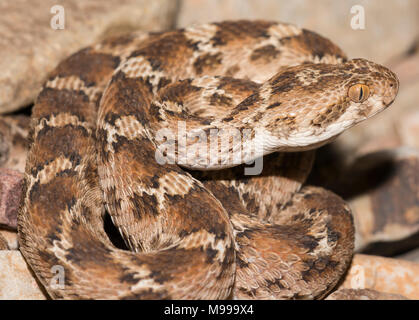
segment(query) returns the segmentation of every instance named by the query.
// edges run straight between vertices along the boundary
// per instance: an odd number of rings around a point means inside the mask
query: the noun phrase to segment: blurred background
[[[25,156],[25,135],[19,143],[7,140],[7,132],[16,133],[17,128],[27,126],[33,103],[47,74],[64,58],[83,47],[101,39],[134,30],[155,31],[215,21],[238,19],[264,19],[292,23],[325,36],[341,47],[350,58],[362,57],[387,66],[397,74],[401,83],[398,97],[389,109],[343,134],[332,144],[320,149],[308,183],[322,186],[332,190],[349,202],[352,209],[356,228],[356,254],[353,266],[344,285],[366,287],[402,294],[419,300],[419,57],[419,0],[166,0],[118,0],[112,1],[90,0],[0,0],[0,104],[0,133],[0,168],[14,169],[18,176],[24,170]],[[0,296],[43,298],[29,274],[22,274],[22,259],[18,257],[15,222],[3,219],[0,204],[0,233],[8,242],[9,253],[0,254]],[[1,273],[17,279],[29,279],[20,286],[11,287]],[[361,266],[367,280],[361,283],[352,280],[357,276],[356,266]],[[5,158],[6,151],[17,154],[13,163]]]

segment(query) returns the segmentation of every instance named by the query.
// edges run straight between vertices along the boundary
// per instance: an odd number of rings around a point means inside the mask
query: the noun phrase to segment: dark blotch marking
[[[281,102],[276,102],[272,104],[271,104],[266,108],[267,110],[272,109],[276,107],[281,105]]]
[[[253,106],[261,101],[261,97],[260,97],[259,93],[256,92],[248,97],[236,106],[231,113],[230,116],[234,116],[238,114],[239,112],[247,110],[250,106]]]
[[[246,38],[269,38],[268,31],[269,27],[275,24],[274,22],[262,21],[250,21],[243,20],[239,21],[226,21],[214,24],[218,26],[218,30],[211,40],[212,44],[215,46],[223,46],[228,44],[229,42]]]
[[[122,275],[124,276],[119,277],[120,282],[125,283],[132,284],[136,284],[140,279],[138,278],[138,274],[134,273],[128,273],[126,272]]]
[[[113,72],[118,66],[120,62],[120,58],[117,56],[113,56],[109,54],[96,53],[90,48],[86,48],[72,55],[61,63],[58,66],[50,76],[49,79],[53,79],[57,76],[61,77],[76,76],[83,80],[86,86],[88,87],[107,81]]]
[[[211,96],[210,100],[210,104],[216,106],[216,105],[227,106],[231,106],[233,101],[232,98],[227,96],[218,94],[219,93],[215,93]]]
[[[112,258],[110,254],[110,250],[103,244],[99,241],[89,236],[83,232],[77,232],[79,227],[75,224],[71,225],[75,230],[73,231],[79,233],[79,237],[73,237],[73,244],[75,245],[67,250],[66,259],[73,263],[77,264],[81,266],[88,268],[90,264],[101,265],[109,267],[109,263],[111,262]]]
[[[113,112],[108,112],[105,117],[105,121],[113,125],[114,125],[116,120],[121,116],[133,116],[144,126],[150,121],[147,117],[147,108],[151,101],[152,97],[151,87],[147,80],[142,78],[126,78],[123,72],[119,72],[113,76],[110,84],[107,90],[108,94],[113,94],[112,101]],[[108,98],[105,95],[104,99]]]
[[[218,252],[217,250],[213,250],[212,248],[208,247],[205,251],[207,259],[206,262],[210,264],[213,264],[214,262],[214,260]]]
[[[280,39],[281,43],[286,46],[291,46],[295,47],[304,52],[311,53],[315,56],[321,58],[328,54],[336,56],[341,58],[346,62],[346,56],[342,50],[329,40],[325,38],[314,32],[302,28],[302,32],[300,35],[287,37]]]
[[[227,117],[221,120],[224,122],[229,122],[233,120],[234,118],[230,116],[231,117]]]
[[[223,54],[219,53],[214,54],[208,53],[201,56],[200,56],[194,61],[193,66],[197,74],[200,75],[206,71],[208,69],[213,69],[220,65],[222,62],[222,55]]]
[[[239,91],[243,91],[254,92],[258,90],[260,88],[261,84],[245,79],[240,79],[232,78],[227,76],[219,79],[219,83],[217,87],[217,89],[225,89],[226,91],[230,91],[230,90],[234,91],[238,90]]]
[[[182,31],[176,30],[178,31],[168,32],[158,37],[154,41],[150,41],[147,45],[140,49],[133,52],[129,58],[133,57],[142,56],[148,60],[152,67],[153,71],[161,71],[166,70],[169,65],[174,63],[186,55],[185,49],[193,49],[196,45],[187,39]]]
[[[160,94],[160,101],[167,101],[174,102],[180,105],[183,105],[183,103],[188,96],[189,95],[194,94],[200,92],[202,88],[191,85],[192,79],[186,79],[185,80],[181,80],[169,85],[162,90]]]
[[[50,119],[51,115],[56,115],[60,112],[68,113],[77,116],[81,122],[82,121],[90,120],[93,116],[92,110],[89,107],[89,98],[83,91],[75,91],[64,89],[44,88],[38,96],[36,104],[33,110],[33,117],[38,118]]]
[[[304,235],[301,240],[301,244],[311,252],[317,247],[319,243],[318,242],[313,236],[309,235]]]
[[[261,47],[254,50],[251,55],[250,58],[251,61],[262,60],[264,60],[264,62],[269,62],[276,58],[280,53],[281,52],[272,45],[267,45],[262,47]]]
[[[35,173],[47,164],[56,159],[57,156],[62,155],[71,161],[73,165],[73,167],[79,164],[83,153],[87,151],[88,145],[87,132],[83,127],[69,125],[62,127],[48,127],[40,131],[35,142],[43,148],[38,150],[38,153],[33,162],[33,167],[36,168],[34,173]]]
[[[148,195],[147,193],[143,193],[141,196],[137,194],[134,194],[134,196],[129,198],[130,201],[133,205],[133,211],[139,219],[141,219],[148,215],[154,216],[154,217],[158,216],[159,212],[157,208],[158,204],[158,203],[157,199],[155,195]]]
[[[165,87],[172,82],[171,81],[171,80],[167,78],[163,78],[165,77],[162,78],[161,77],[157,86],[158,91],[159,90]]]
[[[289,71],[285,71],[274,76],[270,81],[272,88],[272,94],[280,94],[282,93],[291,91],[296,85],[300,83],[299,79],[297,78],[296,73],[293,69]]]
[[[109,46],[110,48],[114,48],[119,46],[123,46],[129,44],[133,41],[134,37],[133,38],[134,34],[130,33],[127,34],[115,36],[110,37],[104,40],[102,43],[105,46]]]

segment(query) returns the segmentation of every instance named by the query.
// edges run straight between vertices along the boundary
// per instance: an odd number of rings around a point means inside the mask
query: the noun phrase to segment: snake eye
[[[369,96],[370,95],[370,91],[368,86],[364,84],[356,84],[352,86],[351,86],[348,91],[348,95],[349,97],[353,102],[360,103],[364,102]]]

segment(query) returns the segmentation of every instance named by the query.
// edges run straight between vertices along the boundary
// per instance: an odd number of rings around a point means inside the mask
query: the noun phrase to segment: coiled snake
[[[353,226],[350,210],[339,197],[324,189],[302,185],[310,171],[314,149],[332,140],[346,129],[384,109],[392,103],[398,91],[398,77],[384,67],[363,59],[349,60],[335,44],[313,32],[290,25],[263,21],[226,21],[162,33],[134,34],[109,39],[80,51],[62,62],[50,75],[37,99],[32,116],[31,146],[26,167],[24,200],[18,219],[20,250],[52,298],[177,299],[238,299],[321,298],[332,289],[349,264],[353,248]],[[258,175],[246,175],[244,163],[261,155],[246,147],[254,145],[263,155],[263,171]],[[64,272],[63,286],[55,285],[55,266],[60,266]],[[119,243],[108,234],[107,225],[117,230],[124,243]],[[211,145],[210,138],[215,128],[217,141]],[[237,163],[230,159],[237,154],[242,155]],[[229,136],[230,129],[240,135]]]

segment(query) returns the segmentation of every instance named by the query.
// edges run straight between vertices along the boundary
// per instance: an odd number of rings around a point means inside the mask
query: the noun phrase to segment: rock
[[[28,146],[28,136],[30,121],[30,117],[22,115],[15,115],[13,116],[6,116],[0,117],[0,168],[4,168],[17,170],[24,173]]]
[[[337,289],[370,289],[385,293],[399,295],[403,296],[409,299],[419,299],[419,263],[416,263],[402,260],[359,254],[355,254],[351,265],[343,281]]]
[[[68,0],[64,1],[50,0],[16,0],[0,2],[0,10],[2,17],[0,24],[0,83],[0,114],[16,110],[32,102],[40,89],[42,83],[46,76],[62,59],[81,48],[97,40],[109,35],[113,35],[133,30],[159,30],[169,28],[174,23],[177,1],[167,0],[116,0],[112,1],[90,0]],[[51,13],[54,5],[60,5],[64,10],[64,29],[54,30],[51,26],[52,22],[58,23],[57,17],[58,11]]]
[[[10,228],[17,228],[17,214],[20,203],[22,191],[23,183],[23,174],[17,171],[8,169],[0,169],[0,224],[6,225]]]
[[[390,256],[413,248],[419,245],[419,150],[406,148],[372,153],[359,158],[346,170],[346,179],[341,180],[339,195],[344,193],[344,198],[349,201],[354,216],[356,235],[356,250],[366,253]]]
[[[415,110],[406,113],[400,117],[397,124],[396,129],[399,135],[403,145],[413,147],[419,149],[419,111]]]
[[[263,1],[243,0],[225,0],[221,1],[207,0],[183,0],[179,13],[178,25],[182,27],[195,23],[245,18],[258,19],[267,19],[293,23],[305,28],[311,29],[329,38],[340,46],[351,57],[363,57],[379,63],[384,63],[395,55],[409,49],[419,31],[419,2],[415,0],[397,1],[386,1],[385,6],[381,1],[355,0],[346,1],[320,0],[315,1],[307,0],[294,1],[282,0],[267,0]],[[361,5],[365,12],[365,30],[355,30],[351,28],[351,20],[355,14],[351,13],[351,8],[356,5]]]
[[[40,285],[38,284],[33,275],[19,251],[0,251],[0,300],[45,300],[46,296],[43,292]]]
[[[9,250],[17,250],[18,248],[18,243],[17,230],[4,230],[0,229],[0,236],[6,244],[6,246],[4,246],[5,249],[7,245],[8,251]]]
[[[308,183],[321,186],[334,192],[349,202],[354,218],[356,235],[355,236],[355,251],[371,254],[390,256],[413,249],[419,245],[419,149],[403,147],[392,150],[386,150],[369,153],[359,157],[348,163],[345,153],[332,145],[318,151],[318,156]]]
[[[9,250],[9,248],[7,240],[3,237],[1,233],[0,234],[0,251],[5,250]]]
[[[407,298],[401,295],[385,293],[374,290],[368,289],[341,289],[334,292],[327,297],[326,300],[406,300]]]
[[[399,255],[395,256],[395,258],[405,260],[419,263],[419,247],[417,248],[409,251]]]
[[[388,63],[388,67],[392,70],[397,74],[402,85],[413,83],[419,81],[419,37],[418,35],[411,47],[403,54],[394,58]]]

